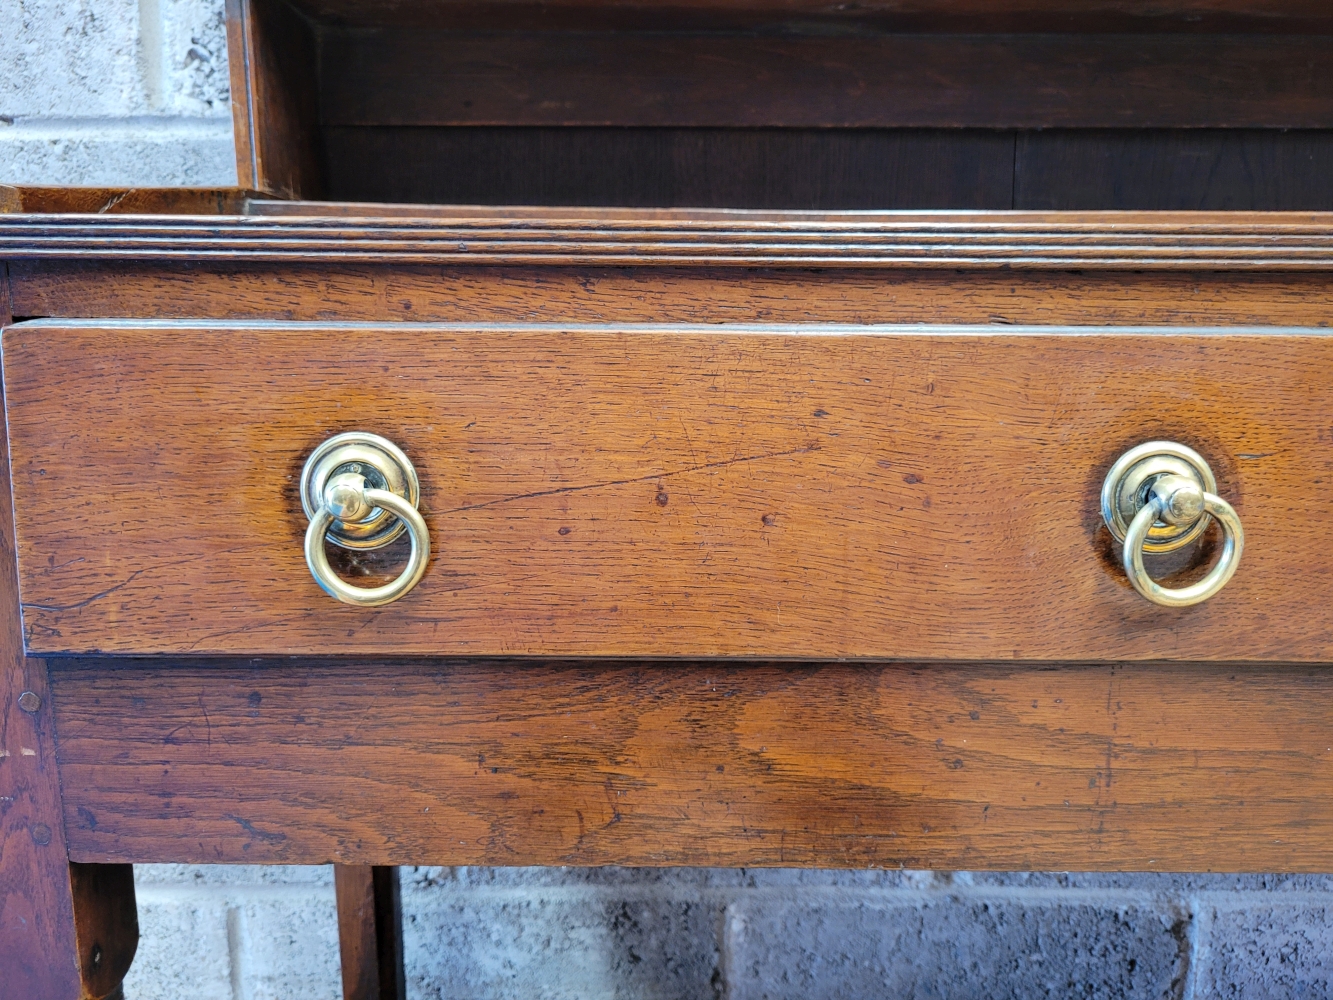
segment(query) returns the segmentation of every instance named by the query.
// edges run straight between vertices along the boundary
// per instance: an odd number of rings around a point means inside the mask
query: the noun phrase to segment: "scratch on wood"
[[[813,443],[804,447],[693,465],[686,468],[636,477],[575,486],[563,487],[505,497],[441,511],[442,515],[479,509],[510,502],[592,490],[608,487],[653,481],[691,473],[769,459],[785,457],[819,451],[821,445]]]
[[[80,601],[66,605],[50,605],[27,603],[22,604],[23,611],[36,610],[54,612],[65,612],[82,608],[110,594],[127,586],[145,571],[141,569],[135,571],[123,581],[109,588]]]
[[[130,195],[135,193],[136,189],[131,188],[114,195],[110,198],[97,210],[97,214],[103,214],[108,212]]]

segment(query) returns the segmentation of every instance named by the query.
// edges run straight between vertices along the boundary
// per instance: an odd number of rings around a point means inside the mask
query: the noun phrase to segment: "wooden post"
[[[138,932],[131,865],[71,865],[67,859],[52,712],[45,661],[24,656],[19,610],[10,489],[0,489],[0,1000],[100,1000],[118,995],[137,946]],[[11,321],[8,271],[0,261],[0,327]],[[8,484],[9,468],[7,437],[0,422],[0,481]]]
[[[400,894],[398,871],[393,866],[335,865],[335,874],[344,1000],[405,1000]]]

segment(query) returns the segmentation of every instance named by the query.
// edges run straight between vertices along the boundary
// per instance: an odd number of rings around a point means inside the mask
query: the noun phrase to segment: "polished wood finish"
[[[14,264],[28,260],[85,261],[298,262],[310,266],[431,264],[552,267],[910,269],[1273,271],[1333,271],[1333,215],[1326,213],[992,213],[772,213],[665,211],[572,212],[549,218],[508,215],[502,208],[455,214],[447,211],[350,218],[334,209],[324,216],[306,214],[145,219],[108,216],[0,216],[0,252]]]
[[[442,28],[500,30],[528,29],[597,30],[630,29],[738,29],[777,26],[912,31],[1179,31],[1324,32],[1333,31],[1333,14],[1321,0],[1159,0],[1148,5],[1137,0],[866,0],[853,4],[813,0],[478,0],[397,0],[392,4],[369,5],[359,0],[295,0],[301,11],[314,20],[334,26]]]
[[[1322,605],[1331,349],[1324,344],[1333,271],[1330,171],[1332,11],[1323,0],[868,0],[561,0],[227,1],[240,187],[209,191],[0,189],[0,317],[94,317],[93,324],[26,323],[7,336],[28,632],[33,650],[169,653],[149,661],[91,655],[49,664],[20,655],[10,540],[0,550],[0,746],[27,748],[0,760],[0,995],[67,1000],[115,995],[138,940],[130,861],[336,863],[346,995],[403,995],[394,863],[700,864],[1326,871],[1333,860],[1328,740],[1333,622]],[[303,523],[292,485],[302,455],[326,433],[369,422],[406,445],[422,469],[438,557],[419,593],[382,613],[339,608],[313,589],[298,555]],[[1241,573],[1217,601],[1185,613],[1146,606],[1125,587],[1093,502],[1101,471],[1122,447],[1160,434],[1207,452],[1252,534]],[[1294,209],[1301,215],[837,215],[850,208]],[[645,212],[285,203],[281,197],[643,204]],[[871,663],[551,661],[559,654],[859,656]],[[661,210],[669,205],[818,209],[809,215]],[[1167,325],[1178,333],[1058,332],[1056,326]],[[1198,572],[1216,538],[1161,571]],[[345,567],[373,578],[391,565],[372,558]],[[903,337],[866,324],[935,324]],[[240,652],[287,659],[200,659],[199,652]],[[1235,327],[1309,327],[1288,337]],[[116,326],[109,317],[188,321]]]
[[[354,200],[488,204],[658,206],[791,209],[1181,209],[1274,210],[1333,208],[1333,132],[1199,129],[1153,130],[838,129],[329,127],[324,130],[330,196]]]
[[[72,862],[68,865],[74,908],[75,940],[84,996],[92,999],[117,996],[136,952],[139,936],[133,869],[131,864],[84,864]]]
[[[6,998],[51,996],[63,999],[82,997],[81,956],[76,942],[73,896],[65,847],[55,743],[44,662],[23,657],[18,617],[6,604],[6,641],[0,680],[0,790],[0,966],[4,971],[4,987],[0,994]],[[0,597],[17,600],[11,567],[0,582]],[[19,698],[27,693],[38,700],[40,709],[32,714],[19,707]],[[7,568],[12,566],[12,552],[7,552]]]
[[[344,1000],[406,1000],[404,969],[399,877],[396,867],[339,864],[334,866]]]
[[[1013,188],[1014,135],[998,130],[841,130],[789,129],[329,127],[324,130],[330,194],[339,198],[376,201],[541,205],[661,206],[822,209],[1011,208]]]
[[[739,322],[917,323],[1196,326],[1276,325],[1317,327],[1328,324],[1333,277],[1324,271],[1270,272],[1042,270],[899,268],[891,270],[825,269],[541,267],[457,267],[255,263],[42,260],[11,263],[18,316],[178,318],[218,315],[259,320],[638,323]]]
[[[68,863],[56,752],[56,735],[45,661],[23,656],[12,536],[13,518],[8,491],[0,491],[0,971],[0,998],[96,1000],[116,995],[136,949],[138,934],[132,873],[129,865],[81,865]],[[7,272],[0,263],[0,327],[11,321]],[[7,439],[0,435],[0,478],[9,479]]]
[[[213,215],[244,213],[249,198],[255,193],[241,188],[83,188],[0,185],[0,214],[154,214]]]
[[[803,208],[1227,207],[1271,210],[1333,207],[1327,135],[1292,136],[1278,129],[1333,129],[1332,15],[1296,4],[1038,4],[586,3],[408,3],[351,7],[338,1],[228,0],[240,184],[304,198]],[[1093,184],[1062,168],[1083,137],[1068,148],[1044,134],[1049,129],[1133,129],[1129,153],[1092,167]],[[1257,129],[1240,151],[1237,137],[1196,131]],[[1181,132],[1164,140],[1152,128]]]
[[[1333,573],[1327,548],[1312,544],[1329,514],[1315,487],[1333,474],[1324,414],[1333,408],[1333,339],[1314,331],[1142,331],[843,328],[382,327],[46,321],[10,327],[4,343],[26,644],[32,653],[352,654],[1114,660],[1320,661],[1333,657],[1333,618],[1319,582]],[[329,434],[368,428],[397,442],[417,464],[434,553],[428,576],[406,599],[372,612],[336,604],[316,587],[305,566],[296,478],[307,454]],[[1247,526],[1248,550],[1236,580],[1206,604],[1176,611],[1149,604],[1129,589],[1097,505],[1102,476],[1127,447],[1165,437],[1200,449]],[[1207,545],[1156,571],[1194,570],[1213,556]]]
[[[729,663],[572,664],[517,662],[363,663],[337,659],[229,664],[173,659],[99,666],[71,661],[53,669],[71,856],[87,860],[492,864],[804,866],[1057,870],[1329,871],[1333,863],[1332,673],[1325,666],[1236,668],[1189,664],[807,666]]]
[[[1324,36],[1051,34],[979,35],[742,34],[493,32],[444,34],[409,28],[401,31],[324,32],[321,41],[320,114],[323,125],[433,125],[793,127],[957,127],[1000,128],[1098,127],[1333,128],[1333,47]]]
[[[1149,210],[1250,210],[1333,209],[1333,131],[1277,133],[1260,130],[1191,130],[1147,131],[1117,130],[1057,130],[1017,134],[1014,160],[1013,207],[1034,210],[1080,210],[1118,208]]]
[[[321,157],[319,149],[317,99],[314,82],[317,69],[317,41],[310,24],[280,0],[225,0],[233,119],[239,187],[261,190],[285,197],[319,198],[323,190]]]

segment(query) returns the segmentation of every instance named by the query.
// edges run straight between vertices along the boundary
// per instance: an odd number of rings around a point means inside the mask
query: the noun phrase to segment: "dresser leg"
[[[344,1000],[404,1000],[405,994],[399,879],[397,868],[380,866],[334,865]]]
[[[0,1000],[97,1000],[117,996],[137,946],[138,931],[131,865],[70,864],[67,859],[44,661],[24,659],[12,641],[3,644],[0,672],[0,850]],[[4,635],[17,634],[12,589],[13,562],[7,549],[0,556],[4,561],[4,583],[0,585],[0,616],[6,617]]]
[[[117,997],[136,951],[139,936],[132,864],[91,864],[69,863],[76,946],[84,996],[94,998]]]
[[[138,927],[131,865],[72,864],[68,861],[56,754],[55,729],[45,661],[24,656],[16,572],[7,439],[0,393],[0,562],[0,1000],[98,1000],[118,996],[138,943]],[[5,265],[0,262],[0,326],[10,322],[8,277]]]
[[[136,950],[139,934],[131,864],[81,864],[68,862],[55,753],[55,743],[45,661],[23,657],[19,643],[11,548],[0,545],[0,1000],[99,1000],[117,996]],[[3,518],[8,525],[7,490],[3,493]]]

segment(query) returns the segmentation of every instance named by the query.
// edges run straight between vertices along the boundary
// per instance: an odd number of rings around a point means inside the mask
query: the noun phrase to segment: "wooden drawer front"
[[[25,632],[32,653],[290,653],[1092,660],[1333,660],[1333,419],[1333,339],[1310,330],[1159,331],[832,327],[518,328],[59,321],[23,322],[5,332],[4,357]],[[434,552],[424,580],[401,601],[373,611],[337,604],[316,587],[303,561],[298,475],[305,457],[327,436],[350,429],[375,431],[400,445],[417,466]],[[1154,606],[1130,590],[1098,508],[1103,474],[1127,447],[1161,437],[1201,451],[1246,525],[1247,547],[1237,576],[1211,601],[1184,610]],[[1217,544],[1207,538],[1188,558],[1204,564]]]

